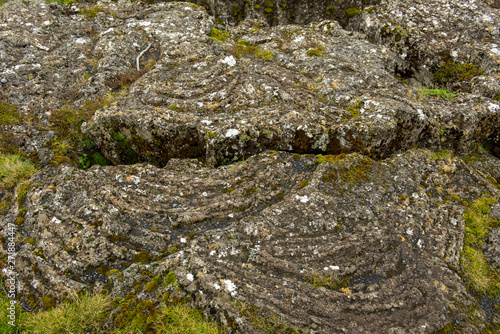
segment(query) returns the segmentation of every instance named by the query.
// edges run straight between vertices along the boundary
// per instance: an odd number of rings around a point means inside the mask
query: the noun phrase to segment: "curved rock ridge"
[[[18,147],[28,154],[37,155],[43,165],[54,156],[50,143],[60,134],[54,123],[60,113],[72,108],[83,114],[93,114],[88,109],[101,109],[82,129],[113,164],[147,161],[162,166],[171,158],[197,158],[214,165],[240,160],[266,149],[314,153],[360,152],[374,158],[386,157],[414,146],[465,152],[472,142],[482,142],[498,133],[498,101],[488,99],[496,96],[498,58],[495,54],[497,33],[489,28],[499,18],[496,8],[472,1],[470,5],[451,4],[430,22],[424,12],[432,6],[416,5],[403,12],[393,10],[396,2],[377,4],[375,9],[362,11],[351,18],[366,35],[344,30],[336,21],[323,21],[305,26],[287,25],[270,27],[262,20],[249,18],[225,31],[200,7],[188,3],[174,2],[143,6],[138,3],[105,1],[92,6],[79,3],[67,6],[37,1],[26,3],[13,1],[2,7],[2,42],[0,46],[0,70],[4,100],[16,106],[31,122],[8,128]],[[427,83],[443,59],[477,65],[463,80],[449,82],[450,88],[471,92],[477,95],[461,94],[453,99],[429,98],[397,77],[403,75],[408,65],[418,72],[426,68]],[[406,25],[418,24],[410,42],[406,37],[395,44],[379,39],[375,27],[384,27],[404,33]],[[453,25],[446,26],[444,22],[458,5],[461,15]],[[382,20],[386,11],[400,20],[389,24]],[[406,47],[408,43],[428,50],[415,53]],[[404,63],[401,51],[419,63]],[[464,31],[457,43],[450,31]],[[435,57],[428,52],[447,50],[448,54]],[[481,56],[475,57],[459,48],[469,48]],[[476,20],[469,24],[466,20],[472,15]],[[418,87],[420,82],[409,80]]]
[[[464,213],[467,205],[488,192],[491,197],[499,198],[498,191],[483,173],[479,173],[458,158],[434,159],[417,150],[380,162],[358,154],[341,155],[333,162],[317,163],[314,156],[269,151],[240,163],[215,169],[203,167],[196,161],[172,159],[164,169],[146,165],[107,167],[94,166],[86,172],[70,167],[48,168],[36,174],[30,181],[23,233],[37,241],[20,246],[22,295],[45,294],[60,297],[69,290],[86,288],[90,282],[95,292],[107,288],[113,296],[122,296],[132,290],[140,299],[160,299],[164,290],[146,291],[136,283],[149,280],[145,273],[162,276],[174,270],[182,289],[169,298],[186,298],[209,316],[216,314],[222,323],[248,333],[253,332],[251,319],[240,316],[238,305],[255,305],[263,312],[278,315],[287,326],[320,333],[347,332],[435,332],[451,324],[467,332],[483,332],[491,321],[498,321],[498,314],[491,318],[467,291],[465,282],[457,270],[464,237]],[[118,270],[120,278],[96,273],[99,267]],[[148,264],[141,264],[138,255],[146,251]],[[484,154],[473,160],[486,162],[492,157]]]
[[[154,67],[134,82],[123,99],[96,114],[83,128],[94,140],[106,156],[115,164],[148,161],[162,166],[172,157],[200,158],[207,163],[218,165],[245,158],[264,149],[325,153],[358,152],[377,158],[416,146],[465,152],[472,142],[481,142],[496,131],[498,123],[498,104],[485,98],[463,96],[453,103],[443,103],[425,98],[414,88],[400,89],[400,82],[393,77],[394,54],[342,30],[336,22],[328,21],[306,27],[290,26],[268,28],[259,26],[259,21],[249,22],[229,31],[229,37],[219,45],[206,35],[206,23],[198,27],[189,20],[176,21],[168,33],[159,27],[165,24],[156,13],[144,21],[158,46],[159,59]],[[127,37],[135,29],[136,23],[125,23],[123,30]],[[121,39],[111,34],[101,44],[121,43]],[[271,52],[271,60],[260,59],[258,51]],[[180,43],[173,43],[182,31],[195,31],[183,37]],[[457,120],[464,118],[462,110],[471,110],[465,122]],[[182,7],[189,13],[193,10],[189,7]]]

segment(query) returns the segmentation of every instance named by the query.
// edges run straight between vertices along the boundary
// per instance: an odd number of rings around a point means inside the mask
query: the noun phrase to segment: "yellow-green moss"
[[[360,14],[361,12],[361,8],[359,7],[352,7],[347,9],[346,9],[345,13],[348,17],[352,17]]]
[[[360,111],[363,107],[364,106],[364,102],[362,101],[358,101],[352,103],[347,106],[347,110],[350,114],[350,119],[358,117],[361,115]]]
[[[19,114],[17,109],[16,106],[2,99],[1,101],[0,99],[0,125],[18,125],[22,123],[23,121],[23,117]]]
[[[308,180],[306,179],[304,180],[302,180],[299,185],[298,188],[299,189],[301,189],[307,186],[308,184]]]
[[[315,272],[314,272],[306,277],[306,281],[314,286],[319,287],[324,287],[329,289],[336,290],[343,288],[346,288],[349,284],[350,278],[346,276],[344,277],[334,276],[336,275],[328,276],[322,276]]]
[[[317,56],[317,57],[325,55],[326,53],[323,46],[319,46],[316,48],[309,48],[307,52],[309,56]]]
[[[157,281],[153,279],[153,280],[146,284],[144,289],[145,290],[143,291],[150,292],[158,288],[159,285],[158,285]]]
[[[160,312],[155,307],[154,301],[148,300],[142,300],[140,301],[135,297],[127,302],[123,302],[119,305],[121,310],[117,314],[114,319],[114,325],[123,331],[120,332],[127,332],[134,333],[138,332],[143,333],[149,325],[152,325]]]
[[[316,155],[316,163],[319,164],[329,162],[335,162],[339,160],[344,158],[347,155],[344,153],[342,153],[338,155],[320,155],[322,154]]]
[[[424,89],[419,89],[420,92],[424,94],[428,97],[434,96],[440,98],[446,98],[450,99],[456,96],[456,94],[447,92],[445,89],[432,89],[422,88]]]
[[[89,20],[93,20],[99,12],[107,12],[100,6],[97,5],[90,8],[81,8],[79,12],[80,14],[84,16]]]
[[[151,256],[149,251],[147,250],[142,250],[137,254],[133,255],[132,257],[136,262],[145,263],[151,261]]]
[[[104,274],[109,277],[110,276],[117,274],[120,272],[118,269],[112,269],[108,271]]]
[[[177,280],[177,278],[174,272],[172,271],[170,271],[165,277],[164,282],[164,286],[167,287],[171,286],[175,287],[178,285]]]
[[[212,28],[210,33],[209,35],[210,39],[211,39],[217,43],[217,44],[221,44],[226,41],[229,36],[229,33],[226,31],[222,31],[218,29],[214,28]]]
[[[325,182],[338,182],[339,180],[345,183],[353,184],[362,181],[368,180],[368,174],[367,172],[373,164],[373,161],[369,158],[366,157],[359,161],[355,161],[352,165],[350,159],[344,159],[348,161],[341,159],[335,161],[338,167],[336,170],[322,176],[322,180]]]
[[[235,49],[231,53],[236,57],[253,57],[257,59],[260,59],[268,61],[272,60],[275,55],[275,53],[269,50],[264,50],[257,46],[249,45],[246,43],[239,42],[235,44]]]
[[[332,15],[336,15],[336,12],[333,5],[332,6],[331,4],[326,6],[325,14],[329,16]]]
[[[484,243],[490,227],[498,227],[499,222],[489,216],[491,206],[497,203],[496,199],[483,197],[478,199],[472,203],[470,207],[464,215],[465,224],[464,237],[464,247],[461,253],[461,265],[472,287],[479,292],[486,293],[496,294],[500,293],[500,277],[498,272],[490,266],[488,260],[484,255],[482,251],[482,246]]]
[[[494,100],[499,101],[500,101],[500,92],[497,92],[493,98]]]
[[[449,61],[442,64],[440,68],[435,71],[433,78],[433,82],[440,84],[445,84],[468,80],[476,76],[483,74],[484,70],[473,64],[461,63]]]
[[[422,150],[422,152],[433,159],[448,159],[453,157],[453,153],[450,151],[445,149],[437,152],[433,152],[428,150]]]

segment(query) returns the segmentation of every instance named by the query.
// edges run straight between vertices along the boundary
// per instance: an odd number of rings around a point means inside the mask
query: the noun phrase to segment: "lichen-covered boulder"
[[[417,149],[387,160],[377,161],[358,154],[340,155],[326,160],[312,156],[267,151],[240,163],[215,169],[202,167],[197,161],[172,159],[163,170],[147,165],[108,167],[95,166],[86,172],[67,167],[46,169],[32,177],[25,204],[27,211],[23,225],[24,234],[35,240],[20,247],[21,276],[24,296],[48,294],[61,298],[71,289],[85,289],[90,282],[95,291],[108,290],[114,297],[133,292],[139,300],[169,298],[187,300],[229,326],[245,332],[258,332],[259,328],[248,307],[252,306],[269,317],[278,317],[281,325],[320,333],[345,332],[432,332],[456,326],[469,332],[484,332],[499,316],[488,314],[469,292],[459,269],[464,237],[464,215],[469,204],[484,196],[499,197],[496,180],[490,181],[459,158],[433,159]],[[173,271],[180,289],[146,286],[153,276],[164,277]],[[493,233],[488,244],[494,259],[498,260]]]

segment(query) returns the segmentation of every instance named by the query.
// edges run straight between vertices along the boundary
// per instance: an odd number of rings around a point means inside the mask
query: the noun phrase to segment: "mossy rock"
[[[438,84],[443,85],[452,84],[458,82],[469,80],[474,77],[483,74],[484,70],[473,64],[461,63],[449,61],[442,64],[435,72],[433,76],[433,81]]]
[[[131,257],[137,262],[142,263],[147,263],[151,261],[151,256],[149,251],[147,250],[142,250],[137,254],[136,254]]]
[[[346,9],[345,13],[348,18],[353,17],[360,14],[361,12],[361,8],[359,7],[352,7],[347,9]]]

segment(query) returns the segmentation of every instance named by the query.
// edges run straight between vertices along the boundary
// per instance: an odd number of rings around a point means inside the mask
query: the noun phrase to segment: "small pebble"
[[[4,78],[3,77],[0,81],[2,84],[6,84],[7,82],[8,81]]]

